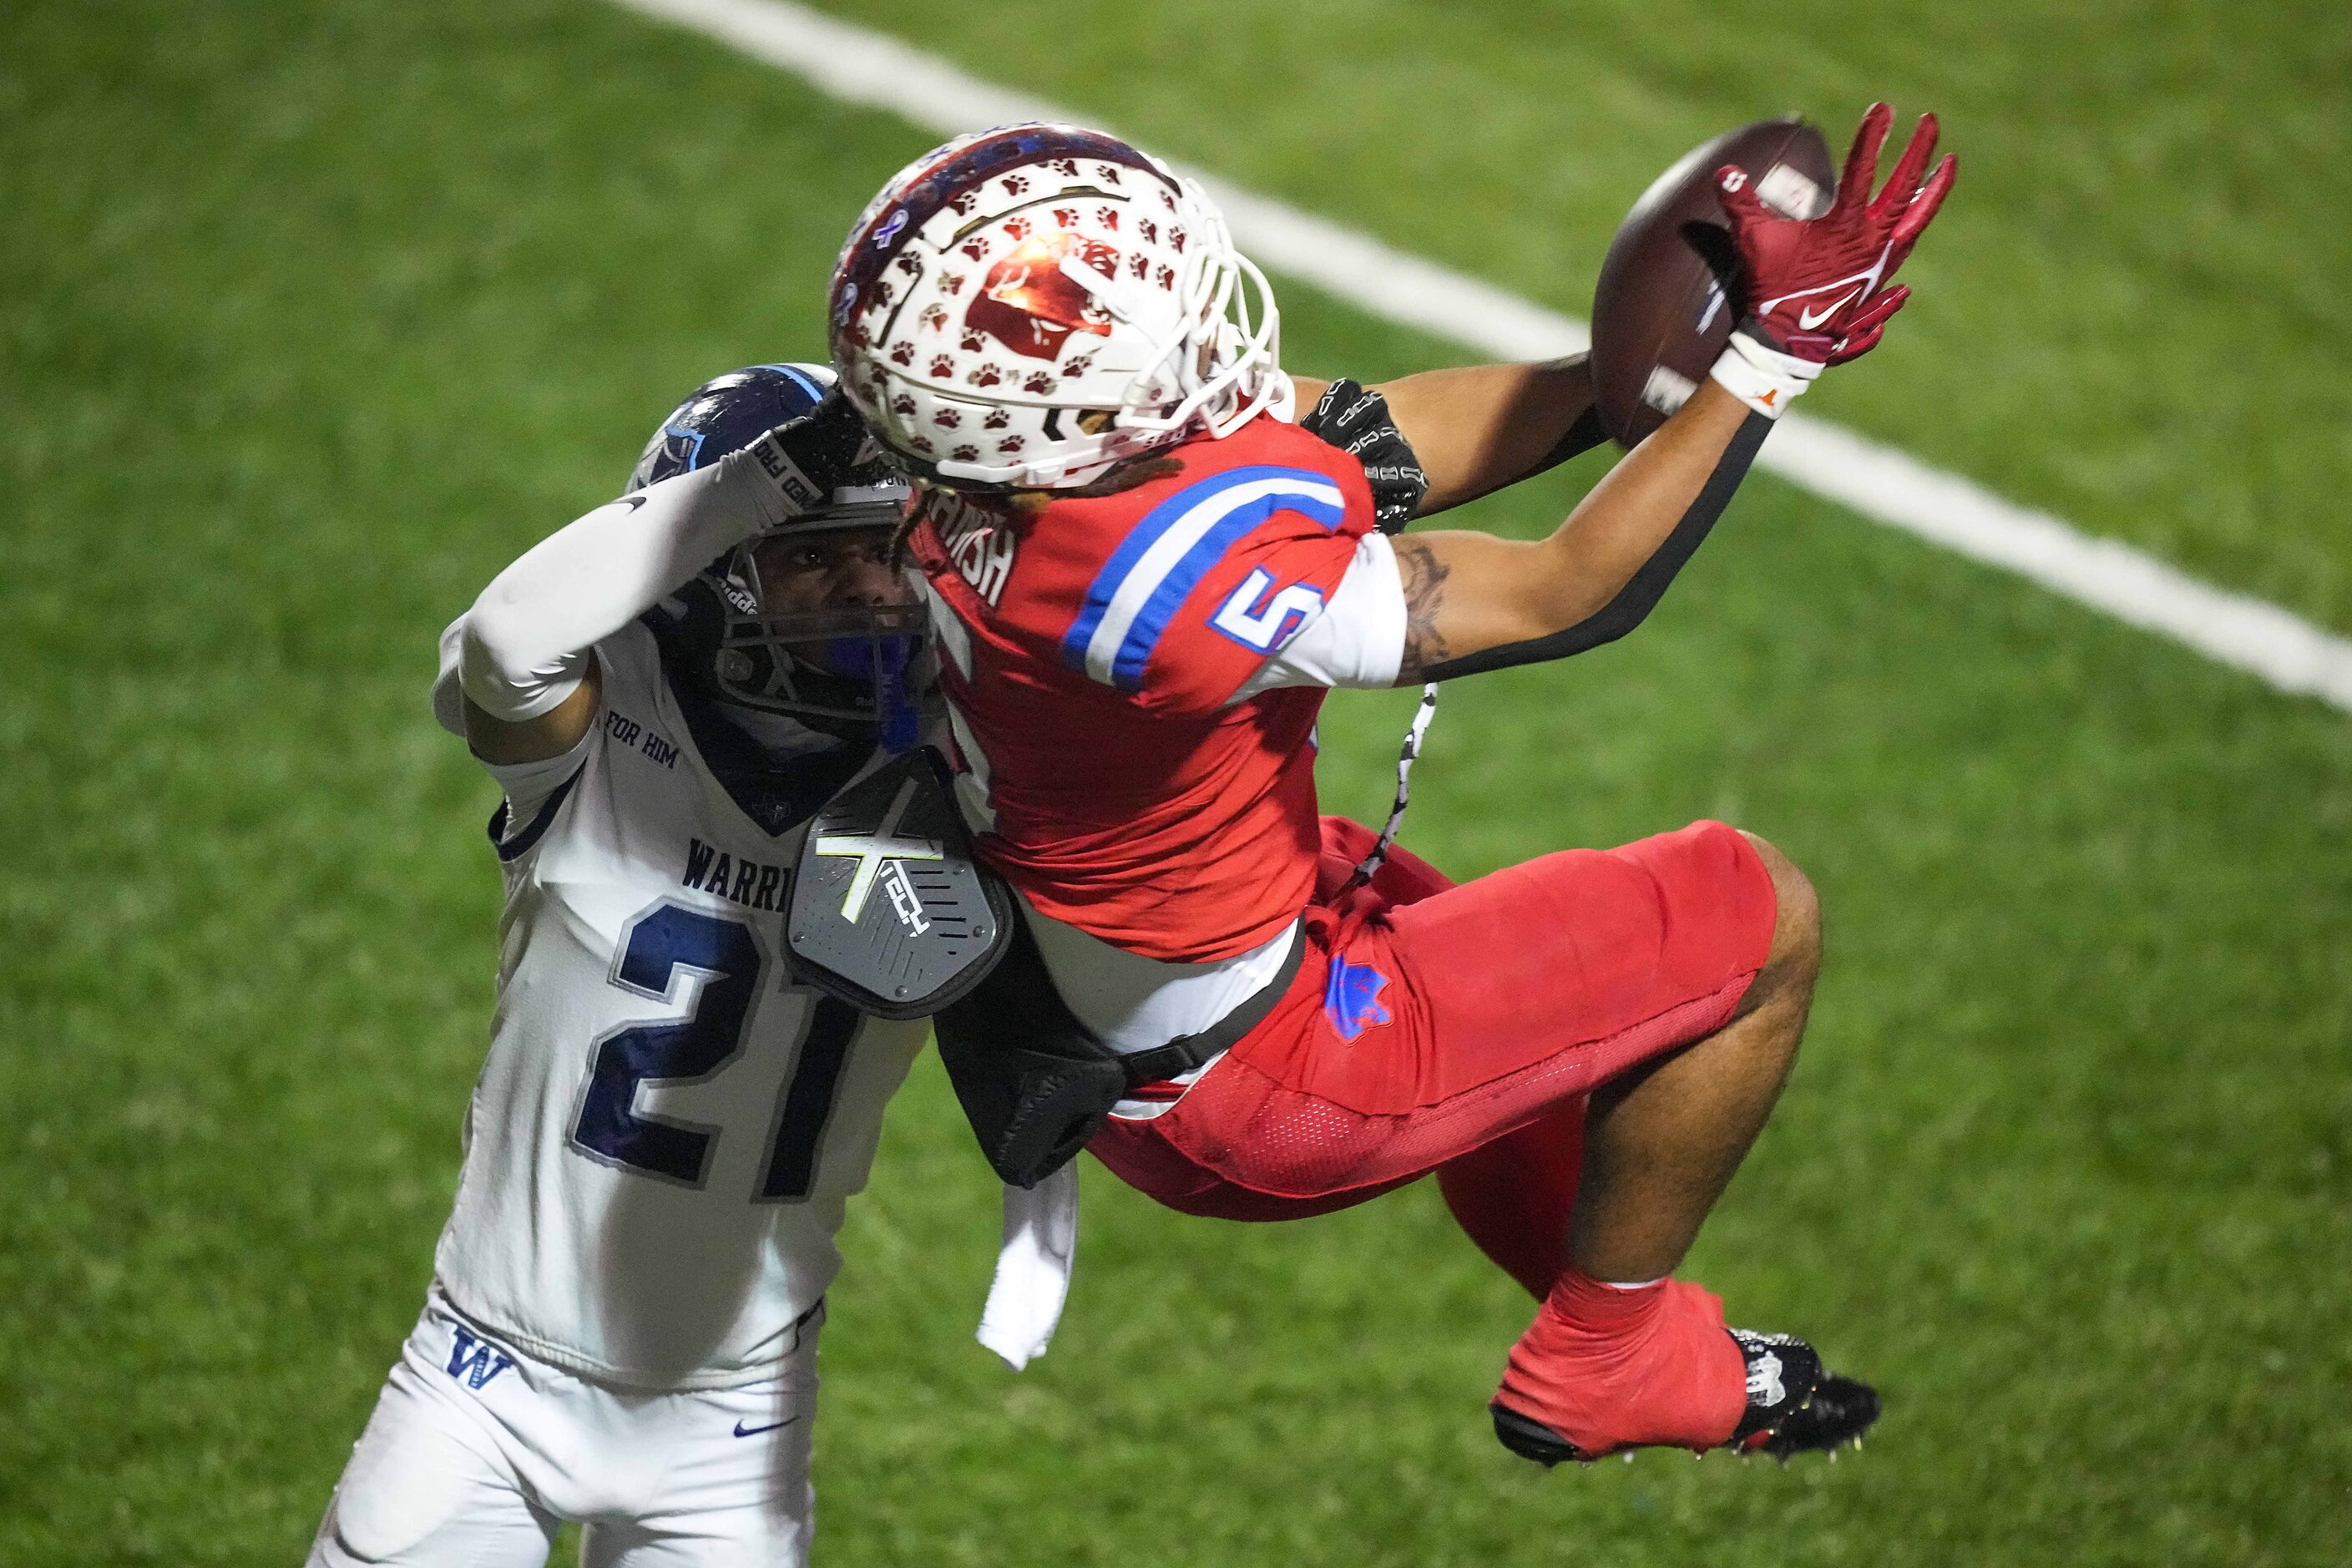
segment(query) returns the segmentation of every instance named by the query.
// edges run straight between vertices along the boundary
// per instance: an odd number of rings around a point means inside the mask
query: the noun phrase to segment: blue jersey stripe
[[[1199,542],[1165,577],[1139,612],[1122,640],[1114,663],[1115,683],[1127,691],[1140,689],[1145,665],[1177,610],[1232,543],[1247,535],[1278,510],[1301,512],[1331,530],[1344,519],[1344,504],[1330,504],[1318,496],[1281,493],[1255,499],[1235,509]]]
[[[530,821],[510,837],[506,837],[509,825],[509,803],[501,800],[487,827],[495,851],[500,862],[510,862],[528,852],[546,832],[584,769],[584,763],[551,792]]]
[[[1255,464],[1227,470],[1187,486],[1159,503],[1131,529],[1097,574],[1078,615],[1061,641],[1064,662],[1072,668],[1088,669],[1088,651],[1123,590],[1131,590],[1139,569],[1155,574],[1148,596],[1122,630],[1110,681],[1129,690],[1139,686],[1144,665],[1177,609],[1225,550],[1279,510],[1296,510],[1331,530],[1346,514],[1334,480],[1312,470]],[[1201,527],[1203,511],[1214,516],[1220,496],[1244,484],[1272,486],[1265,494],[1244,500],[1209,524],[1205,532],[1175,561],[1146,564],[1145,556],[1171,533]]]
[[[1193,483],[1164,499],[1134,525],[1097,574],[1077,617],[1063,638],[1064,660],[1072,668],[1085,668],[1087,651],[1119,586],[1134,570],[1145,552],[1200,502],[1238,484],[1256,479],[1292,475],[1314,478],[1303,471],[1260,466],[1234,469]]]

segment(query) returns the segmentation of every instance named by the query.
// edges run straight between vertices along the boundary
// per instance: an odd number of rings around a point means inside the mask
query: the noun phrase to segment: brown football
[[[1726,292],[1735,273],[1728,229],[1713,182],[1717,169],[1729,163],[1748,172],[1760,200],[1790,217],[1816,217],[1832,200],[1835,176],[1827,144],[1816,126],[1792,117],[1755,122],[1726,132],[1696,148],[1658,177],[1635,203],[1614,237],[1599,273],[1591,320],[1591,364],[1602,422],[1612,437],[1630,448],[1685,402],[1721,353],[1735,324],[1735,310]]]

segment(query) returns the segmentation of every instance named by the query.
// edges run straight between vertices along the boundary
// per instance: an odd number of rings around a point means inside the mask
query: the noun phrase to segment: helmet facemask
[[[845,490],[844,504],[755,534],[702,574],[715,588],[724,612],[711,667],[714,695],[728,703],[796,719],[823,732],[837,732],[846,726],[871,727],[887,750],[902,750],[915,742],[919,722],[914,697],[927,628],[926,612],[902,572],[887,563],[903,506],[898,500],[853,500]],[[813,603],[772,602],[775,581],[791,571],[772,562],[763,570],[761,555],[791,548],[795,541],[865,551],[869,571],[887,571],[904,595],[900,603],[828,605],[813,583]],[[887,487],[893,499],[906,494],[903,483]]]
[[[1131,384],[1128,397],[1115,412],[1111,429],[1179,439],[1196,426],[1219,439],[1272,405],[1286,384],[1278,370],[1279,312],[1263,271],[1234,247],[1222,214],[1193,179],[1179,178],[1181,218],[1196,237],[1177,286],[1183,310],[1176,329]],[[1184,395],[1173,405],[1143,402],[1154,388],[1172,382]]]
[[[779,715],[830,741],[873,742],[901,751],[919,738],[917,700],[931,676],[925,650],[928,627],[912,579],[887,563],[913,492],[875,447],[821,509],[756,534],[710,563],[643,618],[662,646],[664,661],[698,695],[753,714]],[[625,494],[691,472],[750,447],[772,429],[816,411],[836,380],[830,367],[813,363],[767,363],[733,370],[701,384],[671,412],[646,446]],[[887,572],[887,603],[829,604],[841,595],[830,587],[772,605],[760,553],[793,538],[862,534],[876,553],[869,563]]]

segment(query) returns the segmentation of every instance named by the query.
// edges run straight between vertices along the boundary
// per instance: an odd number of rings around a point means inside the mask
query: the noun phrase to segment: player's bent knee
[[[1809,878],[1772,843],[1754,834],[1742,832],[1761,860],[1773,885],[1776,900],[1775,923],[1764,976],[1773,990],[1793,987],[1809,991],[1818,972],[1822,954],[1822,912],[1818,895]]]

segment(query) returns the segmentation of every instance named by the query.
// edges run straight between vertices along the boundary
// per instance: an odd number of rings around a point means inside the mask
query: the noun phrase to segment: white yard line
[[[1791,415],[1761,450],[1759,466],[1848,509],[2017,574],[2291,691],[2352,712],[2352,644],[2276,605],[2209,585],[2125,544],[2083,533],[2054,516],[2016,505],[1969,481],[1832,424]],[[1373,315],[1502,359],[1539,358],[1580,350],[1589,341],[1585,324],[1329,221],[1203,175],[1244,248],[1262,265],[1309,283]],[[943,137],[1023,119],[1056,120],[1101,126],[1099,119],[986,82],[899,41],[782,0],[613,0],[630,10],[696,30],[799,77],[835,98],[887,110]]]

